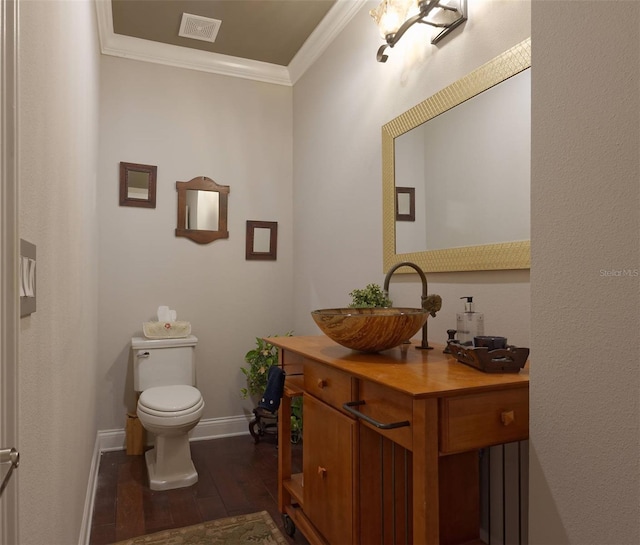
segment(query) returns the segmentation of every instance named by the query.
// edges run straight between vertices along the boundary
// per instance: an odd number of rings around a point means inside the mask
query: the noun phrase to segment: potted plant
[[[269,369],[273,366],[278,364],[278,348],[262,338],[257,337],[255,347],[247,352],[244,359],[248,366],[240,368],[247,380],[247,387],[241,389],[241,395],[245,399],[251,396],[261,397],[266,390],[268,373]],[[295,397],[292,403],[291,426],[291,442],[298,443],[301,437],[302,429],[302,398]],[[291,336],[291,332],[287,332],[284,336]]]
[[[378,284],[370,283],[363,289],[356,289],[349,293],[352,299],[352,301],[349,307],[354,308],[388,307],[392,307],[392,302]]]
[[[257,336],[255,348],[247,352],[245,356],[245,362],[249,364],[248,367],[242,367],[241,370],[246,377],[247,381],[247,387],[241,389],[241,394],[244,399],[250,396],[262,396],[266,388],[269,368],[278,364],[278,348]]]

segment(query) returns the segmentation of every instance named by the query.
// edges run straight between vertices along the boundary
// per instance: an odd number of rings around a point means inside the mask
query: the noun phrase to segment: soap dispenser
[[[460,299],[466,299],[464,312],[457,313],[457,340],[464,345],[473,345],[474,337],[484,335],[484,314],[474,311],[473,297],[469,296],[465,296]]]

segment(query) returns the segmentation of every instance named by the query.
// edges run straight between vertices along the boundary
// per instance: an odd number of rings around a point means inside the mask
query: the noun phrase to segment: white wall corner
[[[335,4],[305,42],[288,66],[288,70],[291,83],[294,84],[328,47],[363,6],[367,0],[336,0]]]

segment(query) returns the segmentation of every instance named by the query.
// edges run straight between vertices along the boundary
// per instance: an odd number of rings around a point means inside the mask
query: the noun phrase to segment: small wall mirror
[[[227,227],[227,213],[229,186],[220,185],[209,178],[201,176],[186,182],[176,182],[178,197],[177,227],[175,232],[176,236],[186,237],[200,244],[206,244],[218,239],[229,238]]]
[[[192,230],[219,231],[219,193],[211,191],[193,190],[186,190],[186,213],[185,225],[187,229]]]
[[[126,206],[156,208],[156,186],[157,166],[120,162],[120,206]]]

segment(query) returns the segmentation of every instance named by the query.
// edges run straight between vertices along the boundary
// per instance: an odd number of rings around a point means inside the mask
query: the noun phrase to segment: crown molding
[[[327,48],[368,0],[336,0],[334,5],[318,26],[309,37],[287,67],[289,72],[290,79],[293,85]]]
[[[101,51],[103,54],[183,68],[261,81],[283,85],[291,85],[288,71],[286,67],[245,59],[177,46],[116,34],[113,29],[113,17],[111,0],[96,0],[97,17]]]
[[[317,59],[364,4],[367,0],[338,0],[307,40],[291,62],[287,67],[263,62],[155,42],[114,33],[111,0],[96,0],[96,8],[100,45],[102,54],[142,61],[254,80],[281,85],[292,86]]]

